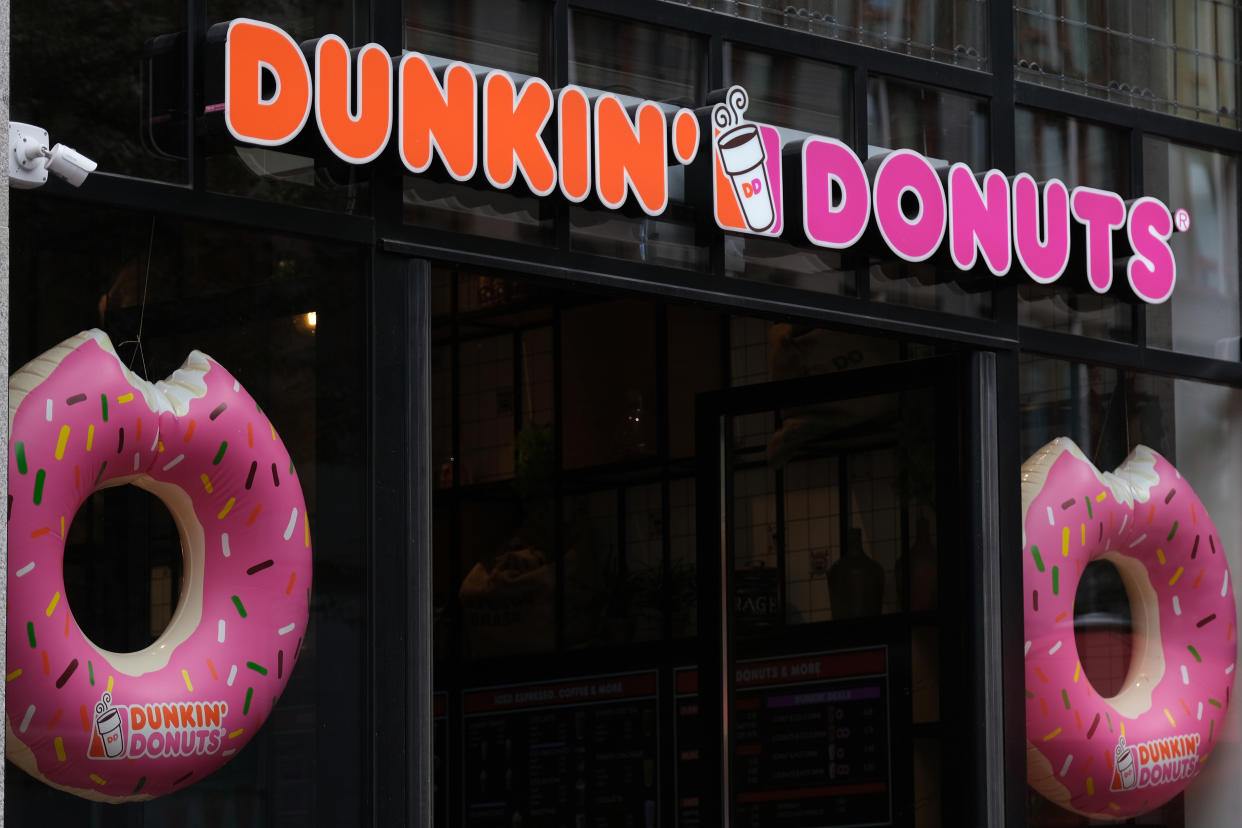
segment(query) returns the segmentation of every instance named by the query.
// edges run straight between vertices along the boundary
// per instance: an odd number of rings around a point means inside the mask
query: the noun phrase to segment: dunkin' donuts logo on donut
[[[112,705],[111,696],[105,692],[96,708],[96,715],[87,754],[89,758],[102,760],[212,755],[218,753],[226,735],[223,720],[228,710],[228,702],[220,701],[181,703],[157,703],[138,705]]]
[[[1191,777],[1197,773],[1199,759],[1198,750],[1200,735],[1196,733],[1153,740],[1134,746],[1128,746],[1124,736],[1119,737],[1114,754],[1114,767],[1110,791],[1125,791],[1155,786]]]

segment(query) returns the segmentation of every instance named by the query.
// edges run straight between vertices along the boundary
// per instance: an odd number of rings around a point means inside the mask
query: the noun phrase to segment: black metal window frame
[[[1016,276],[998,284],[992,319],[980,319],[866,300],[867,269],[858,268],[859,299],[725,277],[719,249],[708,272],[696,273],[573,251],[568,244],[568,205],[555,202],[556,244],[535,246],[422,229],[402,224],[402,170],[392,147],[373,167],[369,216],[347,215],[211,193],[205,187],[203,145],[193,119],[186,126],[191,160],[188,184],[176,186],[97,172],[80,192],[54,180],[42,192],[51,196],[357,244],[372,249],[372,267],[363,285],[369,309],[370,527],[366,551],[372,575],[370,606],[404,607],[400,618],[371,614],[369,636],[370,790],[365,792],[374,825],[430,825],[430,463],[428,260],[467,265],[752,315],[772,315],[961,345],[994,355],[995,381],[986,402],[996,412],[995,477],[980,475],[995,495],[999,548],[1014,547],[1019,537],[1018,354],[1030,352],[1122,368],[1242,387],[1242,364],[1147,347],[1145,307],[1133,304],[1135,342],[1106,341],[1019,325]],[[1242,132],[1015,81],[1013,2],[988,2],[988,72],[966,69],[659,0],[632,0],[621,10],[610,0],[548,0],[549,53],[544,57],[546,77],[554,88],[568,82],[571,9],[683,30],[704,38],[708,89],[723,86],[725,42],[834,63],[852,73],[852,144],[866,148],[868,78],[881,75],[977,96],[988,103],[991,167],[1015,173],[1015,107],[1024,106],[1095,121],[1129,131],[1132,186],[1142,192],[1142,142],[1147,135],[1242,156]],[[1006,778],[1023,779],[1025,764],[1021,651],[1022,614],[1004,610],[999,645]],[[202,58],[207,27],[206,0],[188,0],[188,77],[192,78],[191,111],[200,113],[205,102]],[[405,22],[403,0],[370,0],[370,39],[400,56]],[[1002,558],[997,575],[997,607],[1021,607],[1021,568]],[[1006,791],[1003,823],[1026,825],[1024,788]],[[404,440],[378,442],[379,434],[404,436]],[[393,722],[399,723],[405,738],[392,738]],[[397,669],[392,654],[403,653],[406,662]]]

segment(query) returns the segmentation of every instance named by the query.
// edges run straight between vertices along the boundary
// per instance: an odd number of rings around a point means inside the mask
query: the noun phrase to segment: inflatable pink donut
[[[1057,805],[1092,818],[1121,819],[1142,814],[1165,803],[1189,784],[1208,757],[1222,731],[1234,679],[1236,611],[1224,549],[1209,514],[1191,488],[1168,461],[1145,446],[1138,446],[1115,473],[1100,473],[1073,442],[1062,437],[1046,445],[1022,466],[1027,706],[1028,783]],[[1097,558],[1111,561],[1120,573],[1131,608],[1133,651],[1122,691],[1112,698],[1101,698],[1083,674],[1074,637],[1074,597],[1084,566]]]
[[[124,368],[106,335],[94,329],[75,336],[27,364],[10,379],[7,757],[50,786],[90,799],[113,802],[151,798],[182,789],[224,765],[255,735],[286,685],[301,648],[307,622],[311,566],[310,536],[302,491],[284,445],[259,407],[227,370],[196,350],[169,379],[151,385]],[[64,593],[63,566],[65,535],[79,507],[98,489],[129,483],[153,493],[168,507],[178,527],[184,558],[182,592],[171,624],[152,645],[136,653],[112,653],[93,644],[78,627]]]

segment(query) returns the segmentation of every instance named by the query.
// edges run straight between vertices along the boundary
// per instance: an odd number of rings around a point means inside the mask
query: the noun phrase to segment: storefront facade
[[[262,407],[296,463],[315,549],[309,624],[286,690],[249,745],[214,775],[155,801],[103,806],[53,789],[8,764],[4,812],[10,824],[187,825],[667,826],[1088,825],[1027,786],[1028,712],[1021,463],[1053,438],[1071,437],[1099,469],[1113,469],[1140,443],[1159,451],[1195,486],[1236,575],[1242,540],[1236,500],[1242,456],[1242,315],[1238,285],[1238,13],[1226,3],[806,2],[530,0],[153,0],[49,6],[13,0],[11,114],[100,162],[80,190],[59,182],[10,194],[10,362],[14,369],[83,329],[102,328],[128,367],[152,380],[169,375],[195,347],[226,365]],[[1124,219],[1099,237],[1076,217],[1061,274],[1023,260],[1020,218],[1005,212],[1003,245],[953,244],[951,190],[940,240],[921,254],[885,230],[877,212],[828,244],[795,187],[812,143],[874,178],[893,149],[927,167],[930,183],[992,170],[1119,196]],[[567,98],[541,133],[556,164],[550,187],[515,147],[519,170],[493,176],[481,122],[462,144],[440,135],[414,157],[401,56],[446,88],[456,61],[466,77],[581,91],[584,135],[599,127],[605,97],[639,140],[641,112],[659,113],[668,157],[650,192],[629,167],[608,191],[598,140],[574,180]],[[301,47],[314,85],[316,39],[335,34],[350,48],[376,43],[394,65],[390,133],[370,154],[332,145],[317,108],[290,135],[259,142],[226,99],[229,21],[266,22]],[[131,486],[95,493],[64,531],[67,617],[104,650],[139,650],[155,640],[176,610],[183,574],[175,527],[159,502]],[[1131,658],[1131,608],[1115,567],[1095,565],[1075,577],[1080,665],[1101,697],[1120,690]],[[1153,806],[1137,825],[1228,825],[1241,806],[1242,724],[1222,713],[1211,757],[1185,792]],[[715,171],[711,111],[744,88],[746,118],[769,143],[762,179]],[[1143,195],[1167,207],[1168,231],[1148,231],[1178,267],[1171,294],[1134,287],[1134,200]],[[899,182],[891,199],[906,225],[935,212],[934,198],[911,203]],[[844,172],[824,192],[836,218],[856,194]],[[273,68],[254,98],[270,103],[295,85]],[[773,194],[774,217],[740,207],[744,187]],[[9,725],[53,734],[59,714],[12,716]],[[1117,244],[1115,267],[1094,267],[1091,239]],[[484,160],[454,166],[470,144]]]

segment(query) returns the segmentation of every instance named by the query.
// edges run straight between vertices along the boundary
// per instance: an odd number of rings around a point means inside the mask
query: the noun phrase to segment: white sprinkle
[[[1226,596],[1227,591],[1228,587],[1229,577],[1229,573],[1227,569],[1224,574],[1221,591],[1220,593],[1222,597]]]
[[[240,390],[240,386],[239,381],[235,380],[233,384],[233,388],[234,392],[238,392]]]
[[[35,563],[31,561],[16,572],[16,576],[19,578],[24,576],[30,572],[35,568]]]
[[[1126,525],[1128,521],[1128,513],[1123,515],[1123,520],[1119,532],[1124,531]]]
[[[1172,601],[1172,605],[1176,616],[1180,616],[1182,613],[1180,605],[1180,601],[1178,596],[1173,596]]]
[[[1047,513],[1050,525],[1055,525],[1055,520],[1053,510],[1051,506],[1047,506]]]
[[[53,418],[53,401],[50,397],[46,401],[46,418],[47,422],[52,422]]]
[[[287,634],[295,629],[295,623],[290,623],[285,626],[278,629],[278,634],[282,636]]]
[[[1137,546],[1146,540],[1146,534],[1143,534],[1129,545],[1129,548],[1133,548]]]
[[[27,730],[31,722],[36,711],[36,707],[32,704],[28,708],[22,721],[20,727],[20,732],[25,733]],[[50,402],[49,400],[49,411],[50,409]]]
[[[134,471],[138,471],[140,466],[140,453],[135,451],[134,458]]]
[[[163,470],[166,471],[170,470],[181,462],[184,458],[184,454],[180,454],[175,458],[163,467]]]
[[[1232,673],[1234,669],[1235,665],[1232,663],[1226,668],[1225,672],[1227,675]]]
[[[1028,654],[1032,646],[1032,642],[1028,640],[1025,643],[1024,656]]]
[[[224,619],[218,619],[218,643],[222,644],[225,643],[226,635],[226,623]]]
[[[1203,709],[1203,703],[1199,701],[1198,706],[1197,717],[1200,721],[1202,719]]]
[[[1067,756],[1059,775],[1062,777],[1066,776],[1074,757],[1071,754]]]
[[[1188,671],[1186,665],[1181,665],[1181,674],[1184,685],[1189,685],[1189,678]]]
[[[1058,640],[1049,650],[1049,655],[1053,655],[1060,649],[1062,645],[1062,641]]]
[[[223,556],[227,558],[231,556],[228,533],[222,533],[221,538]]]
[[[236,752],[236,749],[229,749],[222,752],[222,756],[226,757],[230,756]]]
[[[297,507],[293,507],[288,524],[283,536],[286,541],[291,538],[297,521],[298,513]]]
[[[227,681],[228,686],[233,686],[237,671],[237,667],[234,663],[231,668]]]

